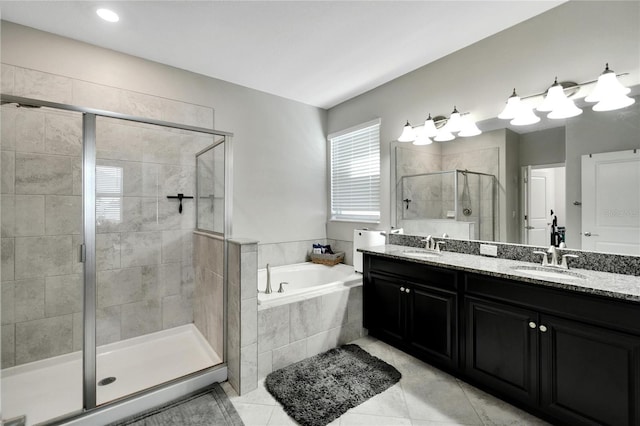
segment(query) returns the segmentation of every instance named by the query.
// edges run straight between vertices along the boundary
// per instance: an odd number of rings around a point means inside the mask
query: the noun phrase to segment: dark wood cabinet
[[[365,259],[364,284],[364,325],[371,334],[425,361],[444,368],[448,371],[555,424],[582,425],[640,426],[640,307],[638,303],[468,272],[450,270],[412,262],[367,255]]]
[[[517,400],[563,424],[576,425],[640,425],[640,336],[615,330],[618,312],[615,302],[576,295],[572,305],[566,305],[562,312],[558,311],[556,293],[543,288],[527,295],[528,288],[523,287],[521,292],[517,292],[521,283],[469,275],[465,277],[467,291],[472,294],[464,297],[466,355],[464,365],[465,374],[509,400]],[[589,308],[596,308],[599,302],[599,308],[591,317],[576,317]],[[602,326],[589,323],[606,317],[608,321]],[[517,296],[510,294],[515,291],[521,295]],[[640,319],[640,310],[635,317]]]
[[[440,270],[429,268],[420,268],[414,271],[420,274],[411,278],[401,275],[407,271],[400,268],[395,274],[390,273],[387,265],[374,263],[374,267],[368,270],[364,293],[365,306],[364,313],[364,325],[371,335],[400,348],[420,358],[445,367],[457,366],[458,357],[457,344],[457,293],[450,288],[455,285],[455,275],[442,275]]]
[[[491,387],[498,392],[529,404],[537,404],[538,386],[538,369],[537,356],[538,350],[537,327],[537,314],[532,311],[503,304],[491,302],[468,296],[465,300],[466,323],[465,330],[466,361],[463,369],[467,375]]]
[[[541,315],[539,329],[540,333],[541,405],[542,409],[568,424],[595,425],[640,425],[640,337],[574,321],[570,321],[552,316]]]

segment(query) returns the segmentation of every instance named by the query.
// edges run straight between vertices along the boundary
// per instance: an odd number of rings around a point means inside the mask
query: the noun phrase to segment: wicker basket
[[[345,252],[338,252],[333,254],[317,254],[311,253],[311,261],[314,263],[332,266],[342,262],[344,260]]]

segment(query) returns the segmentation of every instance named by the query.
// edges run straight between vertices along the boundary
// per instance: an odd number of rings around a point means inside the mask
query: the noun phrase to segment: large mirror
[[[446,233],[450,238],[504,242],[544,246],[564,242],[567,248],[640,256],[640,95],[640,87],[633,87],[631,93],[637,101],[627,108],[606,112],[593,112],[590,105],[578,99],[575,103],[583,109],[582,115],[562,120],[551,120],[543,116],[539,124],[527,126],[511,126],[507,120],[492,119],[477,123],[484,132],[477,136],[420,146],[397,142],[391,143],[391,224],[408,234],[441,236]]]

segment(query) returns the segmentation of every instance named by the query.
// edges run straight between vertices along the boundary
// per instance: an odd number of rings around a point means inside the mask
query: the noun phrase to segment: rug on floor
[[[242,426],[243,422],[224,391],[217,382],[216,383],[200,392],[171,402],[165,405],[130,417],[114,423],[108,426],[174,426],[178,425],[201,426]]]
[[[328,351],[275,371],[268,375],[265,380],[265,387],[283,407],[290,416],[303,426],[324,426],[339,417],[350,409],[392,386],[400,380],[401,374],[396,368],[371,355],[357,345],[349,344]]]

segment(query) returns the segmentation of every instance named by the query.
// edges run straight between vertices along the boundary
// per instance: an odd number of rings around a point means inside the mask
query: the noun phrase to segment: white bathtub
[[[362,276],[354,271],[353,266],[342,264],[328,266],[308,262],[296,264],[271,267],[271,280],[272,294],[265,294],[267,279],[267,270],[263,269],[258,269],[258,298],[259,310],[275,306],[302,300],[338,290],[362,285]],[[278,292],[281,282],[286,282],[283,293]]]

